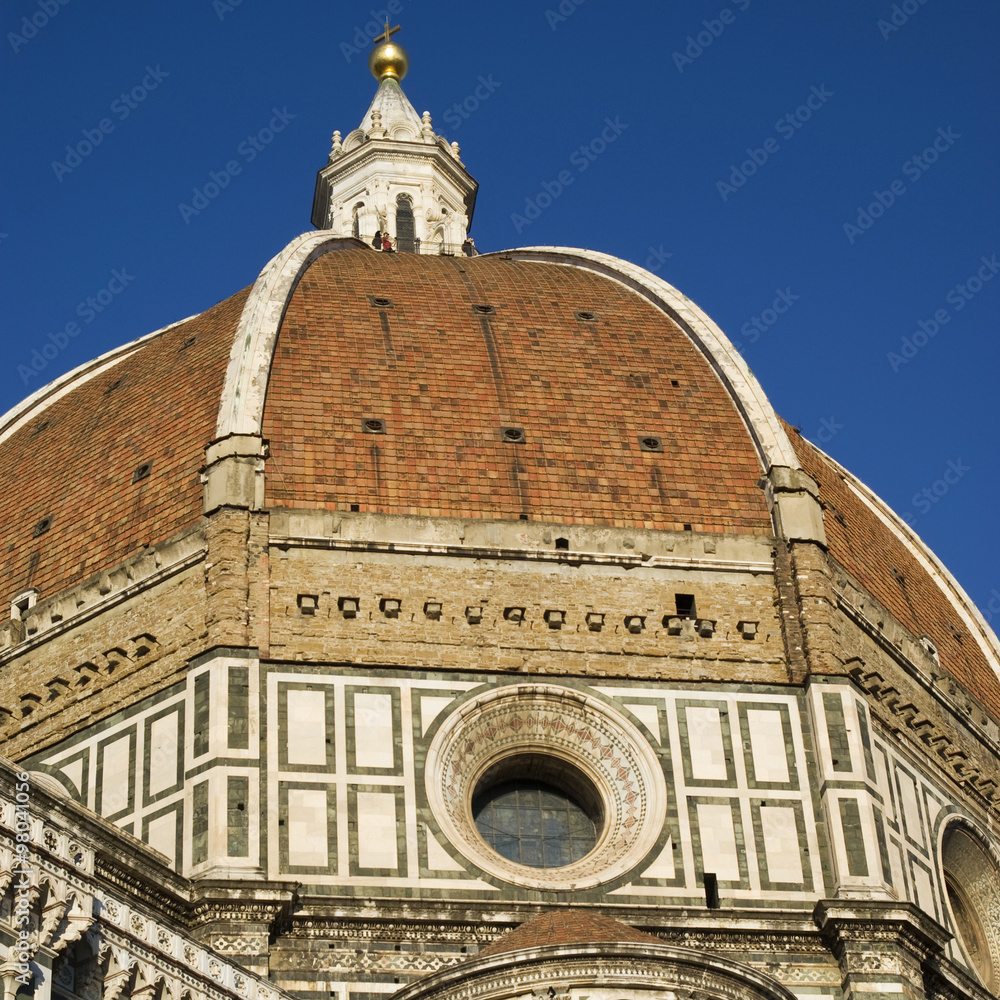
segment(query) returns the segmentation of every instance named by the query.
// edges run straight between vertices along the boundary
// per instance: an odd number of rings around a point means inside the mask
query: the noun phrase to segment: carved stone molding
[[[169,915],[178,905],[167,893],[159,894],[123,865],[101,855],[108,845],[90,841],[90,834],[104,832],[119,851],[121,833],[65,800],[57,800],[0,757],[0,929],[8,940],[18,940],[14,896],[21,895],[21,913],[26,899],[31,960],[27,966],[34,979],[52,974],[74,979],[78,942],[91,960],[96,955],[102,965],[98,973],[103,999],[180,1000],[186,994],[193,1000],[287,1000],[287,994],[190,938],[182,921]],[[9,962],[0,971],[5,984],[24,972]],[[78,813],[76,825],[70,814]]]
[[[483,871],[506,881],[536,889],[566,890],[592,887],[623,875],[642,861],[660,836],[667,809],[667,790],[662,768],[653,748],[629,720],[602,701],[572,689],[542,684],[521,684],[500,688],[466,703],[442,724],[429,749],[425,769],[429,805],[446,837]],[[557,869],[529,868],[501,857],[487,846],[476,829],[470,804],[479,778],[489,769],[523,753],[563,762],[582,773],[601,796],[604,820],[597,844],[583,859]]]
[[[913,904],[878,900],[821,900],[814,909],[814,917],[840,963],[846,997],[866,995],[873,990],[884,992],[888,987],[891,991],[920,996],[923,992],[923,980],[930,962],[940,955],[951,936],[941,925]]]
[[[394,1000],[503,1000],[528,995],[558,997],[573,990],[586,990],[590,996],[603,1000],[618,996],[626,989],[630,997],[652,996],[696,1000],[791,1000],[792,994],[772,978],[748,966],[689,949],[645,943],[586,945],[551,945],[498,954],[455,965],[428,976],[394,995]]]

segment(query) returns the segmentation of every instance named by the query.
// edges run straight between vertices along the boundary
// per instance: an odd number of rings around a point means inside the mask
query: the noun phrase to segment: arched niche
[[[941,844],[941,861],[952,928],[966,962],[976,973],[988,989],[997,994],[1000,987],[1000,865],[986,839],[969,822],[954,819],[945,829]]]

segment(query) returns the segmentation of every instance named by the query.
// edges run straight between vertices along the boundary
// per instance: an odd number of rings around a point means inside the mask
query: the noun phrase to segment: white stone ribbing
[[[596,272],[617,281],[646,298],[669,315],[707,359],[732,397],[744,420],[758,453],[764,472],[777,465],[800,470],[798,458],[777,416],[763,390],[739,353],[722,331],[703,310],[670,284],[639,266],[607,254],[581,249],[539,246],[502,251],[497,255],[517,260],[529,260],[575,267]]]
[[[88,361],[40,388],[0,417],[0,445],[26,423],[36,416],[47,407],[78,387],[124,360],[151,340],[201,315],[195,314],[163,327],[126,344],[115,348],[92,360]]]
[[[955,578],[920,537],[877,495],[867,486],[820,449],[816,449],[842,477],[846,485],[879,519],[905,547],[938,587],[967,627],[993,671],[1000,679],[1000,642],[972,600]]]
[[[217,440],[233,434],[260,435],[264,403],[278,331],[288,303],[302,276],[315,259],[327,252],[348,247],[359,247],[354,241],[331,235],[327,230],[300,235],[293,240],[263,268],[244,306],[234,339],[221,398],[216,433]]]

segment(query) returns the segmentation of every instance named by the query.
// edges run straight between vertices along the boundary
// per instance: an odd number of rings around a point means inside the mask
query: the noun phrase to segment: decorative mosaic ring
[[[427,753],[425,779],[430,807],[446,838],[484,873],[517,885],[559,891],[589,888],[619,878],[640,863],[656,844],[666,817],[667,791],[662,768],[654,749],[629,720],[602,701],[575,690],[552,685],[522,684],[497,689],[470,701],[443,722]],[[598,828],[596,845],[584,858],[559,868],[533,868],[510,860],[493,851],[480,836],[473,816],[472,799],[485,776],[500,774],[506,779],[534,778],[540,765],[547,780],[588,803]],[[518,774],[521,760],[531,762],[531,773]]]

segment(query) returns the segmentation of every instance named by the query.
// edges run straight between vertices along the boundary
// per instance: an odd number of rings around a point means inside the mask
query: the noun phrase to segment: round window
[[[538,754],[516,754],[489,768],[478,780],[472,799],[472,812],[476,827],[486,844],[503,857],[514,863],[536,868],[561,868],[581,860],[596,847],[603,828],[603,811],[601,797],[591,781],[576,768],[564,761]]]
[[[536,890],[564,891],[585,889],[623,877],[655,849],[666,816],[667,794],[662,766],[656,751],[631,722],[603,700],[573,689],[545,684],[523,684],[489,690],[471,698],[444,720],[428,748],[424,771],[429,807],[445,838],[489,879],[499,879]]]

